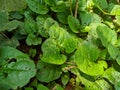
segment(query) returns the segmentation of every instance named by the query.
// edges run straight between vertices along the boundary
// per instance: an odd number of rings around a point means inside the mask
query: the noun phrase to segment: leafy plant
[[[12,89],[21,90],[35,90],[33,89],[42,90],[78,90],[119,90],[120,88],[120,52],[120,35],[119,37],[120,29],[120,4],[119,0],[19,0],[0,0],[0,43],[0,90],[8,90]]]

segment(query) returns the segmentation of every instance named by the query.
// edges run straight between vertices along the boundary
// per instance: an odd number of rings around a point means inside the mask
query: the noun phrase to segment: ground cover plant
[[[120,0],[0,0],[0,90],[119,90],[120,88],[120,26]]]

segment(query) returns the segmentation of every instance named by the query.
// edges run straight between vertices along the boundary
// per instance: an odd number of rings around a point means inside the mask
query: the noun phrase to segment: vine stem
[[[77,18],[78,8],[78,0],[76,0],[75,12],[74,16],[76,17],[74,18]]]

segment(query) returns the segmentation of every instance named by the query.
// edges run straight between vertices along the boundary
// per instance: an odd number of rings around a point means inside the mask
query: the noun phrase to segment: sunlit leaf
[[[80,46],[75,53],[75,61],[79,69],[83,72],[89,75],[94,76],[100,75],[103,74],[104,70],[104,68],[108,67],[107,66],[106,62],[104,61],[97,61],[98,55],[99,57],[99,52],[100,52],[97,47],[92,44],[88,42],[86,42],[80,45]]]

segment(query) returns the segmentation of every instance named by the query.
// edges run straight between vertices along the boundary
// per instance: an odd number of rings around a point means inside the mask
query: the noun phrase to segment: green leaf
[[[57,13],[57,17],[60,22],[64,24],[68,24],[67,18],[70,13],[68,10],[64,10],[66,11],[60,12]]]
[[[37,67],[38,71],[36,76],[39,81],[44,82],[50,82],[59,78],[62,73],[61,68],[61,67],[56,65],[45,63],[41,61],[39,61]]]
[[[91,23],[97,23],[101,22],[101,18],[96,14],[94,13],[84,12],[80,12],[79,18],[81,19],[81,24],[84,26],[89,25]]]
[[[58,22],[51,18],[47,18],[45,21],[44,25],[44,29],[48,30],[46,31],[48,32],[50,27],[53,25],[55,25],[59,26]]]
[[[110,43],[114,45],[115,45],[115,44],[117,41],[117,35],[115,31],[110,29],[109,27],[103,24],[102,24],[98,26],[97,27],[96,31],[97,33],[97,34],[101,41],[103,45],[103,46],[108,47],[109,42]]]
[[[19,11],[26,8],[26,4],[25,0],[19,0],[21,1],[15,0],[0,0],[0,11],[5,11],[9,12],[14,11]]]
[[[56,0],[44,0],[45,3],[51,6],[55,6],[56,4]]]
[[[114,85],[118,84],[120,81],[120,72],[116,71],[113,67],[111,67],[107,69],[103,75],[103,77],[107,79],[108,80],[110,80],[108,81]]]
[[[37,31],[36,27],[37,29],[36,25],[37,26],[35,21],[31,18],[27,18],[25,21],[24,26],[25,31],[30,34],[32,33],[36,33]]]
[[[17,61],[22,60],[29,60],[29,59],[28,55],[21,52],[13,48],[8,46],[3,46],[5,47],[0,47],[0,65],[1,65],[6,62],[6,59],[8,61],[14,58],[15,59],[19,60]]]
[[[23,17],[21,12],[15,11],[10,13],[10,18],[15,19],[22,19]]]
[[[58,25],[54,25],[50,27],[52,28],[49,29],[49,34],[50,38],[52,38],[56,40],[58,45],[59,46],[61,51],[64,51],[64,49],[66,53],[71,53],[72,52],[76,49],[77,45],[77,40],[68,33],[65,29],[58,26]]]
[[[120,57],[120,52],[118,48],[110,44],[108,46],[108,51],[110,55],[113,59],[117,59],[118,57],[119,55]],[[120,63],[119,62],[119,64],[120,64]]]
[[[53,12],[62,12],[66,10],[66,6],[65,2],[61,1],[57,1],[55,6],[51,7],[50,7]]]
[[[42,44],[42,48],[43,56],[42,55],[41,60],[48,63],[55,64],[59,65],[64,63],[66,61],[67,57],[65,55],[61,54],[60,53],[60,49],[57,45],[56,41],[53,39],[48,39]]]
[[[82,78],[83,84],[84,82],[85,88],[87,90],[112,90],[112,86],[105,80],[103,79],[94,81],[94,82],[83,79]]]
[[[120,5],[114,5],[114,6],[110,12],[111,15],[120,15]]]
[[[4,36],[6,34],[3,33],[1,34],[0,35],[0,42],[3,42],[1,43],[0,44],[0,46],[7,46],[16,47],[20,45],[18,39],[17,38],[13,36],[12,38],[8,38]],[[3,34],[3,35],[2,36],[2,34]]]
[[[37,35],[31,34],[30,33],[27,37],[26,41],[27,45],[30,45],[28,46],[33,45],[38,45],[42,43],[42,39],[41,38],[36,36]]]
[[[120,82],[117,82],[115,85],[115,90],[119,90],[120,88]]]
[[[115,16],[116,20],[116,22],[119,26],[120,24],[120,16]]]
[[[8,13],[7,12],[0,12],[0,22],[1,22],[1,24],[3,23],[4,24],[4,23],[7,23],[9,21],[8,19],[9,19]],[[0,26],[1,26],[1,25]]]
[[[75,33],[79,33],[80,25],[79,20],[74,17],[75,16],[69,15],[68,18],[68,24],[71,30]]]
[[[34,12],[40,14],[44,14],[48,13],[49,9],[44,5],[34,0],[26,0],[27,3],[30,9]]]
[[[38,84],[37,86],[37,90],[49,90],[47,87],[42,84]]]
[[[29,51],[29,55],[33,58],[34,58],[37,52],[37,50],[36,49],[32,49],[32,47]]]
[[[18,26],[20,23],[20,22],[16,20],[12,20],[14,21],[11,21],[7,23],[2,24],[2,26],[0,26],[0,31],[6,31],[4,30],[10,31],[15,30]]]
[[[68,83],[70,78],[69,77],[69,73],[67,72],[65,73],[63,73],[63,75],[61,77],[62,84],[65,85]]]
[[[5,84],[11,87],[11,89],[17,89],[18,87],[22,87],[27,84],[32,77],[35,76],[36,72],[35,65],[33,61],[31,61],[27,55],[11,47],[0,47],[0,62],[2,62],[1,65],[2,66],[0,70],[0,79],[1,83]]]
[[[109,8],[108,7],[108,5],[107,0],[93,0],[94,4],[99,7],[103,9]]]
[[[48,23],[47,18],[49,18],[49,16],[47,15],[39,15],[39,17],[38,15],[36,19],[37,23],[37,26],[39,30],[38,29],[38,34],[42,35],[41,36],[46,38],[47,36],[48,38],[48,31],[47,33],[46,29],[44,29],[44,23],[48,24],[46,23]],[[45,28],[47,27],[45,24]],[[46,21],[46,22],[45,23],[45,21]]]
[[[55,90],[64,90],[58,83],[55,87]]]
[[[108,67],[107,66],[107,63],[104,61],[97,61],[99,54],[100,51],[99,50],[96,46],[91,43],[87,42],[83,42],[85,43],[81,44],[75,53],[75,61],[78,67],[82,72],[92,76],[97,76],[103,74],[104,70],[104,68]]]

